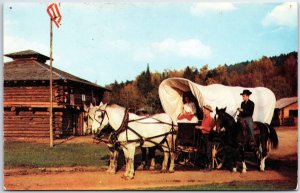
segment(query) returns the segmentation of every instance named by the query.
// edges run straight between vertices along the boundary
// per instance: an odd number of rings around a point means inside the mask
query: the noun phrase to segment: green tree
[[[284,62],[284,76],[286,80],[286,81],[291,89],[291,93],[288,95],[293,96],[297,96],[297,84],[298,72],[297,65],[298,67],[297,60],[297,55],[292,54],[287,57],[287,58]]]
[[[151,75],[149,67],[149,64],[147,64],[147,70],[142,72],[137,78],[136,80],[137,84],[137,87],[141,94],[145,97],[152,91],[154,87],[151,80]]]
[[[205,64],[200,70],[199,76],[200,80],[200,84],[205,85],[206,85],[207,76],[209,69],[208,68],[208,64]]]
[[[252,75],[253,79],[255,82],[255,86],[261,86],[268,87],[268,84],[273,77],[275,70],[273,61],[268,58],[269,57],[264,56],[259,60],[251,62],[251,64],[247,66],[247,71]]]
[[[184,71],[183,74],[183,78],[189,79],[189,80],[193,81],[194,80],[194,76],[193,71],[189,66],[187,66]]]

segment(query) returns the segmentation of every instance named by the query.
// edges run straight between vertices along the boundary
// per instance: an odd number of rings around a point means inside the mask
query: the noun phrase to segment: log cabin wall
[[[49,107],[50,102],[50,92],[49,81],[5,81],[4,84],[4,106],[25,107]],[[63,87],[56,84],[58,83],[53,83],[53,107],[59,107],[64,104],[61,101],[65,99],[57,97],[57,93],[61,92],[61,87]]]
[[[49,110],[48,112],[50,96],[49,92],[49,81],[5,81],[4,84],[4,137],[49,137]],[[62,128],[63,124],[63,112],[57,110],[63,108],[56,98],[54,93],[57,93],[59,87],[57,83],[53,83],[53,123],[54,135],[58,137],[63,134]]]
[[[33,138],[38,137],[49,137],[49,112],[47,109],[39,108],[30,109],[28,108],[18,108],[12,112],[10,108],[4,108],[4,138],[19,137],[29,137]],[[74,135],[84,135],[84,134],[81,128],[83,123],[79,116],[81,115],[80,111],[71,110],[67,109],[54,109],[53,116],[53,131],[55,137],[58,138],[63,136]]]
[[[18,108],[12,112],[10,108],[5,108],[4,115],[4,138],[19,137],[28,137],[32,138],[39,137],[49,137],[49,113],[47,109],[37,108],[29,110],[28,108]],[[53,123],[54,135],[57,137],[61,136],[62,132],[60,128],[62,127],[62,112],[54,112]]]
[[[45,62],[50,58],[30,50],[4,55],[13,59],[13,61],[4,64],[4,91],[3,95],[4,103],[4,137],[8,138],[13,137],[49,137],[49,108],[50,104],[49,99],[50,94],[49,77],[49,66]],[[109,91],[98,85],[55,68],[53,68],[53,128],[55,137],[60,137],[66,135],[83,135],[83,110],[84,104],[89,105],[91,102],[97,104],[101,101],[104,91]]]
[[[49,113],[48,109],[49,105],[49,81],[5,81],[4,90],[4,137],[49,137]],[[57,81],[53,83],[53,128],[55,137],[57,138],[68,135],[84,135],[83,128],[83,104],[89,105],[90,103],[99,104],[103,94],[102,90],[74,83],[69,83],[65,81]],[[70,99],[73,94],[75,104],[73,104]]]
[[[65,97],[67,98],[66,100],[68,105],[75,106],[82,108],[84,104],[89,106],[91,102],[94,105],[99,105],[102,99],[104,93],[101,89],[86,85],[80,84],[81,83],[70,82],[70,80],[67,84],[67,90],[68,91],[64,92],[69,94]]]

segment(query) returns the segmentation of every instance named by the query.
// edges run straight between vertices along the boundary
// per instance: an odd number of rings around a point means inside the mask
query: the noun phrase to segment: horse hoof
[[[245,168],[244,170],[243,168],[242,173],[246,173],[247,172]]]
[[[135,178],[133,177],[127,177],[126,180],[133,180]]]
[[[237,170],[238,169],[234,168],[233,167],[232,172],[236,173],[234,172],[237,172]]]
[[[169,173],[174,173],[176,171],[174,170],[169,170]]]
[[[152,166],[148,169],[152,171],[156,169],[154,168],[156,167]]]

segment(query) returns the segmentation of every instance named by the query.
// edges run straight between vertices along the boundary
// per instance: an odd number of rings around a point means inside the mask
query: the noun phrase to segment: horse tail
[[[268,124],[266,123],[265,122],[265,126],[266,124],[269,130],[269,138],[271,143],[271,147],[274,149],[276,149],[278,147],[278,143],[279,143],[277,134],[274,128]]]

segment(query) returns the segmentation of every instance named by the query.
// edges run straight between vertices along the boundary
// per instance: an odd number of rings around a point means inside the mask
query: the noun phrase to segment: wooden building
[[[51,58],[31,50],[27,50],[4,55],[13,59],[13,61],[4,64],[4,138],[19,137],[49,137],[49,115],[50,93],[49,78],[50,74],[49,67],[45,62]],[[98,85],[53,67],[53,131],[54,137],[61,137],[67,135],[84,135],[83,130],[84,104],[89,105],[90,103],[99,104],[102,99],[104,92],[108,90]]]
[[[298,97],[292,97],[290,98],[283,98],[277,101],[276,104],[274,116],[275,114],[278,119],[279,126],[280,125],[290,125],[288,126],[294,125],[298,125]]]

